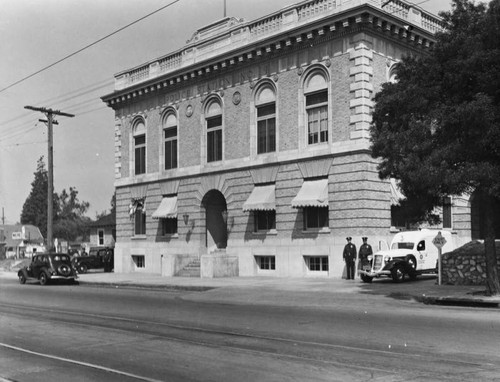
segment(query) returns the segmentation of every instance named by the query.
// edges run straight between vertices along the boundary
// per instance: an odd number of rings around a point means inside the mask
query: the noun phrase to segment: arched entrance
[[[206,193],[202,201],[202,205],[205,209],[206,231],[206,246],[209,250],[218,249],[223,249],[227,247],[227,205],[225,197],[220,191],[213,189]]]

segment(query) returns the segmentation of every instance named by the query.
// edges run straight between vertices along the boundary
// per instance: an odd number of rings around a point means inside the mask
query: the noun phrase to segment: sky
[[[90,206],[87,216],[94,219],[97,214],[109,210],[114,188],[114,114],[99,98],[114,91],[114,74],[147,62],[181,48],[196,30],[222,18],[225,0],[0,0],[0,89],[9,88],[0,92],[0,205],[6,225],[19,222],[23,204],[29,195],[38,159],[43,156],[47,166],[47,126],[38,119],[46,119],[43,113],[24,109],[25,106],[45,107],[76,115],[72,118],[60,116],[54,118],[60,123],[54,126],[54,191],[59,193],[64,189],[77,188],[79,200],[89,202]],[[289,0],[226,0],[226,15],[251,21],[299,1]],[[415,4],[432,13],[450,10],[450,0],[414,0]],[[171,3],[168,7],[95,44],[99,40],[135,21]],[[72,56],[42,71],[43,69],[70,55]],[[90,44],[94,45],[76,54],[71,55]]]

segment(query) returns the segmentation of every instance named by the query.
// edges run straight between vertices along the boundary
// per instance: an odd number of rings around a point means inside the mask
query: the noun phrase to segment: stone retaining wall
[[[478,241],[474,241],[466,244],[454,251],[442,255],[442,283],[453,285],[486,285],[486,263],[484,253],[484,243]],[[496,243],[497,264],[500,272],[500,243]]]

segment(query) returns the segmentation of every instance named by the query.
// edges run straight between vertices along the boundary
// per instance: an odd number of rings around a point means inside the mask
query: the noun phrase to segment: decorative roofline
[[[434,34],[442,29],[441,19],[404,0],[392,0],[388,4],[386,0],[306,0],[251,22],[246,22],[242,19],[227,17],[197,30],[183,48],[142,65],[119,73],[115,75],[115,92],[101,98],[110,105],[137,96],[217,71],[287,47],[331,33],[346,31],[353,24],[365,24],[425,48],[434,44]],[[311,26],[312,31],[304,33],[304,28]]]

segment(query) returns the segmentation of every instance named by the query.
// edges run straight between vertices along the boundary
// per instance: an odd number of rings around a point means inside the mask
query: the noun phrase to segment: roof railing
[[[194,64],[275,35],[309,22],[365,4],[381,9],[388,14],[432,33],[442,30],[440,18],[404,0],[307,0],[298,4],[286,7],[268,16],[249,22],[230,17],[225,18],[195,32],[184,48],[153,61],[115,75],[115,90],[120,90]]]

